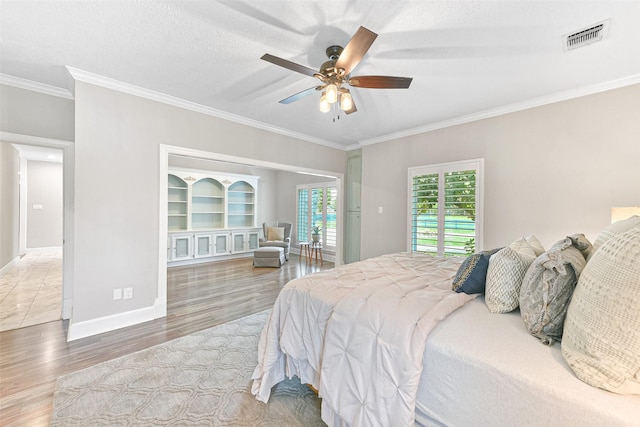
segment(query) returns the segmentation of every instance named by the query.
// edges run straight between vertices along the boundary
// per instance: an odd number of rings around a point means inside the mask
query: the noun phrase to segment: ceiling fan
[[[392,89],[407,89],[410,85],[413,78],[405,77],[381,76],[357,76],[351,77],[351,72],[360,62],[376,38],[377,34],[361,26],[344,48],[340,46],[331,46],[326,49],[326,54],[329,60],[323,63],[319,71],[310,68],[269,54],[262,55],[261,59],[296,72],[319,79],[323,84],[301,91],[278,102],[288,104],[298,100],[307,95],[316,91],[323,91],[320,101],[320,111],[325,112],[330,111],[331,105],[337,103],[346,114],[356,113],[357,109],[348,88],[341,87],[345,85],[361,88]]]

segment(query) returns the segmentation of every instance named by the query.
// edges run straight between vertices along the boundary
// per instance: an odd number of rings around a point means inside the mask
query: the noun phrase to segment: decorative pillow
[[[604,243],[592,256],[579,279],[568,309],[561,348],[564,359],[579,378],[587,384],[621,394],[640,394],[640,225],[628,231],[613,237]]]
[[[517,308],[519,304],[520,287],[525,274],[528,268],[536,258],[535,252],[524,238],[520,238],[490,257],[487,275],[485,294],[485,301],[489,309],[493,313],[504,313],[509,312]]]
[[[534,235],[530,235],[530,236],[525,237],[525,241],[530,245],[536,255],[537,256],[538,256],[542,255],[545,251],[544,247],[540,241]]]
[[[589,261],[597,249],[601,246],[608,240],[613,237],[623,233],[635,227],[640,226],[640,216],[634,215],[627,219],[615,222],[609,225],[602,230],[594,242],[590,253],[587,259]]]
[[[455,292],[471,294],[484,293],[485,289],[486,277],[490,256],[498,252],[500,248],[491,250],[479,252],[466,258],[461,265],[458,270],[452,284],[452,288]]]
[[[552,345],[555,340],[561,340],[566,312],[578,279],[586,264],[586,260],[582,251],[592,246],[583,234],[575,234],[557,242],[546,252],[538,257],[528,269],[522,283],[519,302],[521,315],[525,325],[532,335],[541,339],[544,344]]]
[[[268,227],[267,230],[267,240],[270,241],[283,241],[284,239],[284,227]]]

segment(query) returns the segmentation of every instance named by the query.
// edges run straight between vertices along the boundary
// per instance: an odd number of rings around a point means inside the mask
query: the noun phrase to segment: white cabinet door
[[[245,252],[245,248],[246,232],[233,232],[231,233],[232,237],[232,253],[236,253]]]
[[[211,233],[196,233],[194,236],[194,249],[193,258],[200,258],[213,256],[213,242]]]
[[[229,233],[214,233],[213,237],[214,241],[214,251],[213,256],[221,255],[226,255],[231,253],[230,243],[229,238]]]
[[[257,232],[247,232],[247,238],[248,248],[247,250],[251,251],[257,249],[259,245],[259,235],[260,233],[256,231]]]
[[[171,261],[185,260],[193,257],[193,234],[177,234],[171,236]]]
[[[348,212],[346,225],[347,237],[345,240],[345,262],[350,263],[355,262],[360,260],[360,231],[361,223],[360,212]]]
[[[237,253],[253,251],[259,247],[259,238],[260,234],[259,230],[253,230],[251,231],[245,230],[241,231],[235,231],[231,233],[232,243],[232,248],[231,253]]]
[[[348,159],[347,168],[347,191],[346,195],[347,203],[347,211],[360,211],[361,195],[362,156],[355,156]]]

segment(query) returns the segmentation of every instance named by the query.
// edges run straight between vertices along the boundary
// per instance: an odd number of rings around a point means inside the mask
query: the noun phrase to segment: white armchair
[[[263,225],[263,231],[264,237],[259,238],[259,247],[280,247],[284,249],[285,260],[288,261],[291,242],[292,223],[284,222],[265,222]]]

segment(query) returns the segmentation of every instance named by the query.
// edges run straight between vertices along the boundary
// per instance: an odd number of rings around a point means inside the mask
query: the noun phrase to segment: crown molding
[[[95,74],[67,66],[66,68],[73,79],[128,94],[181,108],[252,127],[268,131],[274,133],[341,150],[346,149],[342,145],[323,139],[285,129],[227,112],[162,93]]]
[[[503,106],[493,109],[483,111],[410,129],[365,140],[359,142],[360,146],[370,145],[428,132],[441,129],[516,112],[532,108],[551,104],[611,90],[640,83],[640,74],[630,76],[607,82],[582,87]]]
[[[36,82],[29,80],[5,74],[0,73],[0,84],[11,86],[44,94],[58,97],[66,99],[73,100],[74,98],[70,91],[58,87]]]
[[[64,148],[73,144],[73,141],[62,140],[15,133],[0,131],[0,141],[8,143],[32,145],[55,148]]]

